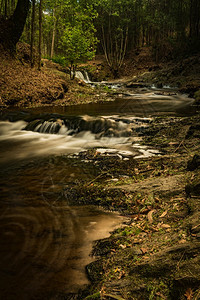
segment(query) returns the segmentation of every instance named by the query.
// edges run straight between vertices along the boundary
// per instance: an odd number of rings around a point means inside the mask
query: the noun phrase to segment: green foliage
[[[169,1],[163,0],[96,0],[43,0],[43,55],[47,57],[53,57],[52,52],[57,56],[65,56],[69,64],[73,63],[71,68],[76,68],[76,64],[85,61],[94,57],[96,48],[99,53],[106,53],[106,59],[114,76],[119,75],[119,70],[123,65],[124,56],[127,52],[142,46],[151,46],[154,58],[158,61],[167,58],[173,58],[181,54],[194,53],[200,49],[200,29],[199,25],[200,15],[200,0],[173,0]],[[23,41],[30,43],[31,15],[31,9],[30,11],[22,38]],[[38,45],[38,7],[39,1],[36,1],[35,38],[35,45]],[[9,16],[14,9],[17,1],[11,2],[6,0],[5,2],[9,3],[7,14]],[[5,14],[5,7],[2,5],[0,14]],[[100,41],[99,45],[96,40]]]
[[[55,55],[52,59],[52,61],[59,64],[64,67],[66,67],[67,61],[65,57],[58,55],[56,57]]]
[[[84,62],[93,58],[95,54],[95,49],[94,49],[96,41],[96,40],[92,31],[84,31],[81,25],[77,24],[76,26],[71,26],[71,24],[68,24],[64,30],[64,33],[62,41],[62,49],[66,57],[67,61],[71,63],[76,65],[77,63]]]
[[[46,5],[44,19],[44,30],[45,40],[48,41],[48,49],[55,47],[51,43],[51,35],[49,40],[48,32],[50,31],[54,32],[55,46],[56,60],[58,57],[62,65],[65,63],[69,66],[72,77],[74,76],[76,69],[78,63],[85,62],[93,58],[95,54],[97,39],[95,35],[96,30],[92,21],[98,16],[92,5],[86,5],[84,8],[79,2],[72,0],[57,0],[55,4],[52,0],[47,0]]]
[[[83,299],[85,300],[90,300],[101,299],[101,295],[100,292],[98,292],[94,294],[86,297],[86,298]]]
[[[168,299],[169,293],[169,288],[167,284],[163,281],[160,279],[159,281],[155,280],[148,284],[147,291],[148,289],[149,295],[149,300],[155,300]]]

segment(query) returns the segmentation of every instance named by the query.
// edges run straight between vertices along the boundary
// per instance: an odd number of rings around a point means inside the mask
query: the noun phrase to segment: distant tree
[[[34,65],[34,61],[33,48],[34,44],[35,32],[35,0],[33,0],[32,3],[32,10],[31,25],[31,67],[35,66]]]
[[[70,76],[71,79],[74,79],[78,63],[84,62],[93,58],[95,54],[95,50],[94,45],[95,47],[96,40],[94,37],[93,32],[84,32],[82,28],[78,25],[73,27],[69,25],[65,28],[64,35],[62,41],[62,48],[64,52],[66,59],[67,60],[69,64]]]
[[[50,57],[52,60],[54,53],[55,40],[56,30],[56,19],[55,12],[55,8],[53,8],[53,28],[52,35],[51,50]]]
[[[78,63],[85,62],[92,59],[95,55],[97,40],[95,36],[96,31],[94,26],[93,21],[97,16],[96,12],[91,6],[87,6],[87,8],[82,8],[78,2],[76,4],[72,3],[68,3],[67,7],[68,15],[63,21],[61,26],[62,30],[60,30],[61,33],[59,46],[60,50],[68,63],[70,71],[70,75],[71,79],[74,79]]]
[[[115,1],[110,0],[106,1],[99,1],[97,8],[97,10],[99,13],[99,22],[98,27],[100,25],[99,31],[102,32],[99,38],[110,70],[115,78],[119,77],[119,73],[123,63],[127,48],[128,41],[130,29],[131,25],[132,17],[134,11],[133,6],[134,1],[129,0]],[[132,30],[132,36],[136,33]]]
[[[4,48],[8,49],[12,52],[14,52],[16,47],[16,45],[20,38],[22,34],[30,6],[30,1],[28,0],[18,0],[16,7],[12,15],[8,18],[7,19],[7,14],[6,12],[6,17],[2,15],[0,15],[0,44],[2,44]]]
[[[200,1],[198,0],[190,0],[190,37],[193,38],[198,38],[200,35]]]
[[[43,5],[43,0],[40,0],[39,9],[39,37],[38,52],[39,56],[38,57],[38,70],[41,70],[41,65],[42,49],[42,17],[43,11],[42,13]]]

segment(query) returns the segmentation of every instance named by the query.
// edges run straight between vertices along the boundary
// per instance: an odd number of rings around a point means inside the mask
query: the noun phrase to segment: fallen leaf
[[[200,226],[200,224],[199,224],[195,226],[190,230],[194,231],[193,230]]]
[[[149,251],[145,248],[140,248],[140,249],[144,255],[146,253]]]
[[[167,229],[172,227],[171,226],[167,224],[163,224],[162,223],[161,228]]]
[[[187,242],[185,239],[181,239],[180,241],[179,239],[179,244],[183,244]]]
[[[170,142],[167,144],[172,145],[179,145],[179,143],[175,142]]]
[[[114,273],[118,272],[122,270],[117,267],[114,272],[116,272]]]
[[[165,217],[167,215],[168,211],[167,209],[166,211],[164,211],[160,217],[161,218]]]
[[[153,219],[152,214],[153,214],[155,210],[151,210],[147,215],[148,221],[151,223],[153,223]]]
[[[136,175],[140,174],[139,173],[139,171],[136,167],[134,170]]]
[[[143,256],[143,260],[144,258],[145,260],[150,258],[147,256]]]
[[[185,294],[183,295],[185,296],[187,300],[192,300],[193,298],[193,292],[191,288],[188,288]]]
[[[124,245],[120,244],[119,247],[122,247],[120,248],[125,249],[126,247],[126,245]]]

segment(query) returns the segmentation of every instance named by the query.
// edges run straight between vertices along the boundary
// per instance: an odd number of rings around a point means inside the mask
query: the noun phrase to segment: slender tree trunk
[[[0,14],[2,12],[3,8],[4,1],[2,0],[1,0],[0,9]]]
[[[190,0],[190,37],[193,38],[197,38],[199,36],[200,32],[200,7],[199,0]]]
[[[34,44],[35,30],[35,0],[33,0],[32,3],[32,12],[31,27],[31,67],[35,66],[34,65],[34,61],[33,48]]]
[[[13,13],[15,9],[15,0],[12,0],[11,3],[11,13]]]
[[[5,20],[7,17],[7,0],[5,0],[4,12]]]
[[[38,70],[41,70],[41,58],[42,54],[41,56],[42,40],[42,10],[43,0],[40,0],[39,11],[39,41],[38,50],[39,54],[38,65]]]
[[[52,60],[54,53],[55,36],[56,32],[56,24],[55,11],[55,7],[53,10],[53,30],[52,37],[51,50],[51,54],[50,56]]]

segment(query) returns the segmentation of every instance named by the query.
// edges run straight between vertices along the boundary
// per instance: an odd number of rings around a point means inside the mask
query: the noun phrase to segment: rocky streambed
[[[92,286],[77,298],[96,299],[200,299],[200,259],[199,255],[200,243],[200,161],[199,155],[200,119],[198,115],[193,117],[175,118],[157,118],[144,138],[145,143],[159,147],[163,152],[163,156],[134,161],[130,159],[128,163],[116,158],[101,157],[98,153],[90,152],[84,154],[84,158],[88,159],[99,168],[99,175],[85,189],[80,188],[72,190],[77,195],[77,200],[81,203],[86,199],[100,205],[118,210],[123,214],[129,217],[129,223],[122,228],[115,230],[110,237],[96,242],[92,251],[99,259],[86,267]]]

